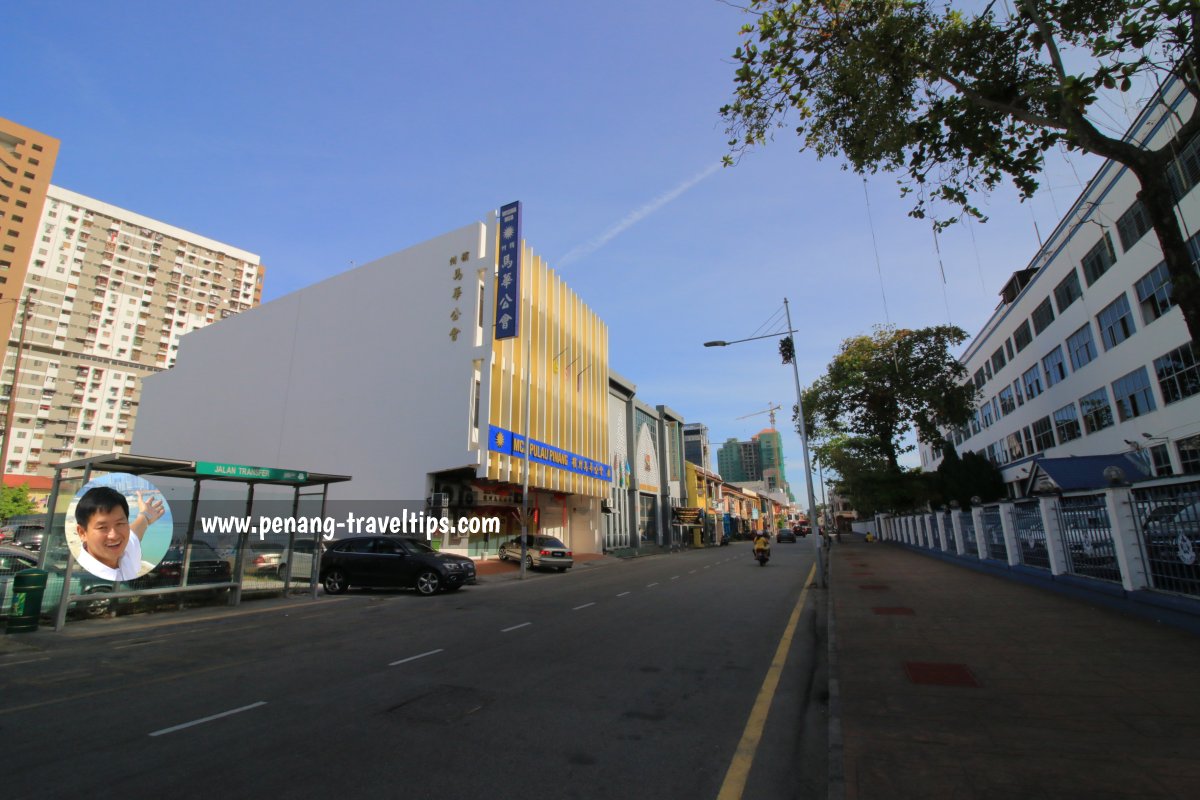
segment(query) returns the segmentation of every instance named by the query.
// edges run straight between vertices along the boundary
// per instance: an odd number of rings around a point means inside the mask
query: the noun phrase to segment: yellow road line
[[[779,681],[816,569],[815,563],[810,570],[799,598],[786,627],[752,709],[741,739],[738,745],[718,795],[718,800],[740,800],[744,791],[758,746],[760,742]]]

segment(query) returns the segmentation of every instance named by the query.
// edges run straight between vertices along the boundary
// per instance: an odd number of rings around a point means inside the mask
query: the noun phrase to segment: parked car
[[[793,543],[797,542],[797,535],[795,529],[784,528],[780,528],[776,537],[776,541],[780,543],[785,542],[789,542]]]
[[[277,572],[278,576],[282,580],[290,564],[290,576],[292,580],[308,580],[312,574],[315,549],[316,545],[312,539],[307,538],[303,539],[297,538],[293,542],[290,556],[284,557],[281,553],[281,558]]]
[[[573,554],[561,540],[551,536],[529,534],[527,538],[526,549],[526,568],[541,567],[554,567],[561,573],[573,566]],[[499,558],[504,561],[513,560],[519,561],[521,557],[521,536],[512,539],[499,545]]]
[[[11,541],[11,543],[17,545],[26,549],[36,551],[41,549],[45,536],[45,529],[43,525],[34,523],[35,524],[22,524],[15,527]]]
[[[188,571],[188,585],[199,585],[211,583],[225,583],[232,581],[232,573],[229,562],[220,556],[209,543],[195,540],[192,545],[192,550]],[[173,543],[168,549],[161,562],[150,572],[129,582],[131,588],[138,589],[180,585],[184,555],[184,547],[178,543]]]
[[[455,591],[476,580],[475,563],[463,556],[438,552],[421,540],[394,536],[371,536],[344,539],[331,544],[322,556],[319,579],[328,594],[342,594],[351,587],[400,587],[415,588],[420,594],[428,596],[443,591]]]
[[[8,616],[11,606],[13,576],[19,571],[38,566],[38,553],[12,545],[0,545],[0,616]],[[73,575],[71,581],[71,595],[107,594],[114,590],[111,583],[84,573]],[[113,601],[108,598],[99,596],[85,601],[72,601],[68,607],[68,611],[75,614],[90,617],[100,616],[108,612]],[[48,577],[46,589],[43,595],[42,608],[43,615],[52,615],[60,600],[63,582],[61,571],[56,574],[52,572]]]
[[[1200,513],[1200,500],[1181,506],[1170,515],[1149,521],[1144,526],[1145,541],[1152,565],[1156,562],[1165,566],[1169,565],[1190,578],[1194,576],[1200,577]],[[1184,577],[1180,575],[1171,577]]]
[[[250,542],[246,548],[244,575],[250,576],[267,576],[274,577],[281,574],[280,569],[284,545],[277,544],[270,542]]]

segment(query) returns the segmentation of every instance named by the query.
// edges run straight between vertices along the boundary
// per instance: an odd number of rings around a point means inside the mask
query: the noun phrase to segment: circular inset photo
[[[170,509],[161,491],[146,479],[127,473],[111,473],[90,481],[79,490],[68,508],[65,525],[67,543],[77,563],[92,575],[108,580],[127,581],[146,574],[155,568],[166,554],[171,540],[173,525]]]

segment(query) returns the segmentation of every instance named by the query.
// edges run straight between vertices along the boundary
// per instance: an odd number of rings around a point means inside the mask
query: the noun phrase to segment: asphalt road
[[[429,599],[410,592],[361,592],[258,614],[137,628],[50,645],[44,651],[0,661],[0,740],[5,743],[0,793],[7,798],[56,796],[299,797],[410,796],[428,798],[717,798],[732,764],[749,766],[744,798],[824,797],[826,790],[824,597],[808,590],[773,694],[762,693],[759,709],[770,708],[757,750],[738,749],[813,562],[810,546],[775,544],[774,559],[763,569],[752,560],[748,544],[636,560],[467,588]]]

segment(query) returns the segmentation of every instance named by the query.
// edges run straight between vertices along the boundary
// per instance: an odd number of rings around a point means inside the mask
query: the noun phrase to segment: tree
[[[977,391],[966,378],[965,367],[950,354],[950,347],[966,340],[966,332],[954,326],[937,326],[915,330],[878,326],[872,335],[846,339],[824,375],[815,382],[804,399],[806,411],[818,425],[835,434],[847,434],[871,442],[886,468],[894,473],[899,471],[898,456],[914,448],[903,445],[901,440],[914,429],[919,440],[930,443],[942,441],[941,428],[963,425],[971,416]]]
[[[4,486],[0,491],[0,521],[6,522],[12,517],[36,512],[38,508],[35,502],[30,499],[28,483],[15,487]]]
[[[951,442],[947,441],[943,445],[944,457],[936,472],[939,498],[938,505],[954,500],[963,508],[969,507],[971,497],[979,497],[984,503],[1006,497],[1006,488],[1000,471],[988,460],[972,452],[968,452],[959,457]]]
[[[833,488],[865,519],[881,511],[900,511],[921,507],[930,497],[925,480],[928,476],[916,471],[888,467],[883,458],[883,450],[873,438],[837,435],[814,447],[831,475]]]
[[[1200,339],[1200,286],[1174,206],[1185,187],[1200,178],[1200,169],[1178,159],[1200,132],[1200,86],[1195,55],[1200,51],[1200,4],[1195,0],[1015,0],[1011,3],[989,2],[975,15],[929,0],[750,0],[747,10],[758,18],[741,29],[744,36],[758,35],[736,50],[735,99],[722,108],[734,156],[763,142],[792,116],[803,147],[822,157],[840,154],[856,173],[903,172],[902,193],[917,191],[913,217],[925,218],[929,197],[951,203],[960,213],[984,219],[969,199],[1010,179],[1025,200],[1035,194],[1046,151],[1061,146],[1094,154],[1126,166],[1140,183],[1139,201],[1159,241],[1172,283],[1172,299],[1181,309],[1193,340]],[[1172,80],[1192,98],[1173,112],[1175,134],[1155,148],[1105,132],[1096,120],[1097,101],[1148,86],[1153,90],[1136,102],[1159,102],[1161,89]],[[957,221],[953,218],[935,223],[939,228]]]

